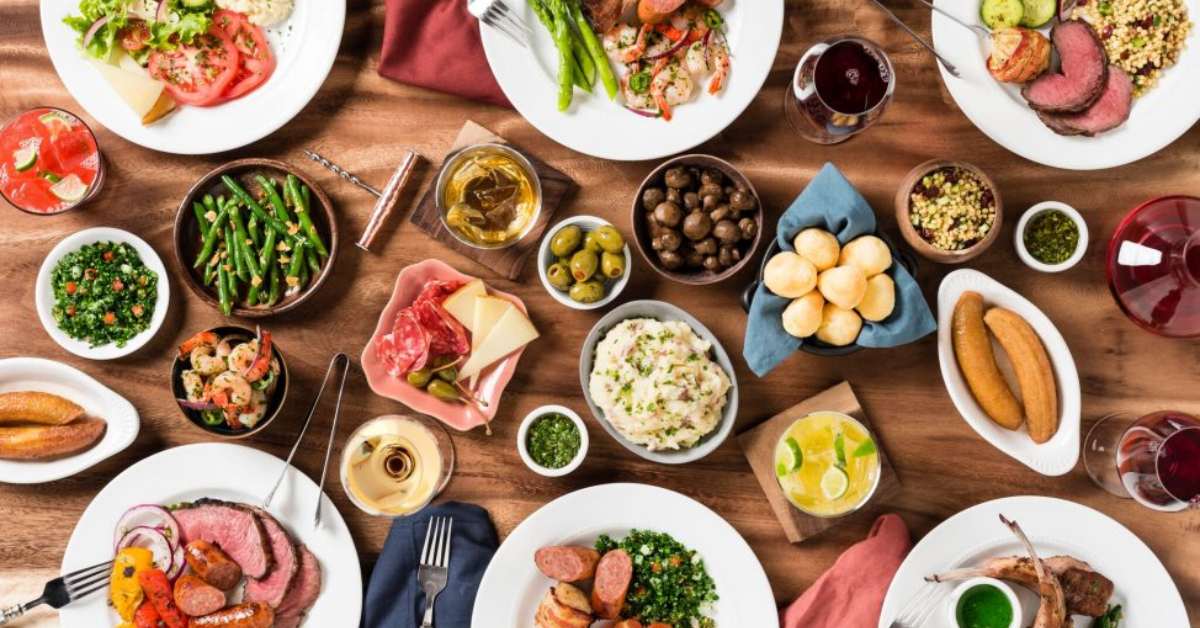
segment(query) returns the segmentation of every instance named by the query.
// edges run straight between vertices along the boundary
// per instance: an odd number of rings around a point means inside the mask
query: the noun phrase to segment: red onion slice
[[[159,531],[166,539],[172,550],[180,544],[180,526],[168,510],[156,504],[142,504],[133,507],[126,511],[119,520],[114,530],[114,547],[118,550],[122,539],[133,530],[142,527],[150,528]]]
[[[183,545],[176,545],[172,554],[172,563],[170,569],[166,573],[168,579],[173,581],[177,576],[181,574],[185,565],[185,551]]]
[[[87,48],[93,40],[98,31],[106,24],[109,22],[109,16],[106,15],[99,18],[93,22],[85,33],[82,42],[82,47]]]
[[[169,12],[168,0],[159,0],[155,16],[155,21],[162,23],[168,22]]]
[[[131,530],[121,538],[117,545],[117,551],[130,547],[140,547],[152,551],[155,567],[165,572],[171,571],[174,566],[176,549],[172,547],[165,534],[157,529],[145,526],[140,526]]]
[[[192,401],[182,398],[177,398],[177,403],[181,406],[188,409],[200,411],[217,409],[217,406],[213,403],[209,401]]]
[[[661,112],[657,111],[658,110],[652,111],[648,110],[640,109],[626,105],[625,108],[629,111],[640,116],[650,118],[656,118],[661,117]]]

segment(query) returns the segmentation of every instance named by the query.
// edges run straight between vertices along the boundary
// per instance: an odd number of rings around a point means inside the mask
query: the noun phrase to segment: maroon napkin
[[[467,12],[467,0],[387,0],[384,36],[379,74],[396,81],[507,107],[512,107],[496,82],[484,55],[479,32],[479,22]]]

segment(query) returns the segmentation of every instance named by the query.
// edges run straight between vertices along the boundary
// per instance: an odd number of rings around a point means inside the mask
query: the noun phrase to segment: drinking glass
[[[426,507],[448,484],[455,465],[455,453],[452,440],[444,426],[425,417],[398,415],[384,415],[365,422],[352,433],[343,451],[340,466],[340,479],[347,496],[359,509],[369,514],[394,518],[412,515]]]
[[[1177,512],[1200,505],[1200,419],[1179,411],[1168,410],[1151,413],[1140,417],[1120,413],[1105,416],[1091,428],[1085,440],[1084,463],[1088,474],[1098,486],[1119,497],[1131,497],[1146,507],[1163,512]]]
[[[879,46],[866,39],[850,35],[842,35],[823,41],[806,50],[796,67],[791,90],[785,92],[784,113],[792,127],[805,139],[820,144],[836,144],[847,140],[869,127],[882,116],[892,97],[895,87],[895,75],[889,58]]]
[[[1108,247],[1106,268],[1110,289],[1120,308],[1130,319],[1143,328],[1163,336],[1181,338],[1200,337],[1200,198],[1185,196],[1169,196],[1151,200],[1135,208],[1118,225]]]

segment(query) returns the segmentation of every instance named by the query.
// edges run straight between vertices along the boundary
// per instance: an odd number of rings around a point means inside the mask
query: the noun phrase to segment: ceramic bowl
[[[1018,596],[1011,586],[1000,580],[988,577],[975,577],[964,581],[957,585],[946,599],[944,615],[948,626],[959,626],[957,615],[959,602],[966,592],[978,586],[985,585],[994,587],[1002,592],[1012,607],[1013,613],[1012,621],[1004,628],[1021,628],[1023,616],[1022,606]]]
[[[931,160],[914,167],[906,176],[897,191],[894,201],[897,222],[904,240],[919,254],[935,262],[947,264],[958,264],[974,258],[981,254],[995,242],[1001,231],[1003,215],[1003,204],[999,188],[989,176],[978,168],[968,163],[959,161]],[[995,220],[988,233],[980,240],[966,249],[951,251],[944,250],[934,246],[915,230],[910,220],[911,204],[910,195],[917,183],[926,175],[937,170],[950,167],[959,168],[973,174],[990,189],[994,198]]]
[[[697,319],[678,307],[661,301],[649,300],[639,300],[630,302],[617,307],[600,319],[593,327],[583,343],[579,368],[580,380],[584,396],[590,410],[605,430],[625,448],[645,459],[664,464],[683,464],[702,459],[722,444],[731,432],[737,416],[739,395],[738,383],[732,362],[717,337]],[[606,419],[604,411],[597,406],[590,396],[589,384],[596,348],[608,331],[619,323],[630,318],[650,318],[662,321],[680,321],[689,325],[697,336],[711,343],[710,356],[728,375],[731,385],[719,424],[712,432],[700,440],[695,446],[685,449],[652,451],[625,438]]]
[[[525,416],[520,425],[517,436],[517,445],[519,454],[522,460],[528,468],[536,473],[545,477],[562,477],[572,472],[578,468],[586,457],[589,446],[589,438],[586,426],[580,416],[569,408],[559,405],[548,405],[537,408]],[[538,418],[551,413],[560,414],[570,419],[580,433],[580,448],[568,464],[560,468],[554,469],[543,466],[534,461],[527,448],[527,439],[529,429]]]
[[[331,201],[314,181],[292,166],[276,160],[252,158],[229,162],[205,174],[184,196],[177,211],[174,226],[175,257],[184,277],[185,284],[203,301],[217,310],[220,304],[216,288],[203,282],[204,267],[193,267],[202,246],[202,238],[193,205],[207,194],[214,196],[232,196],[221,180],[221,176],[228,175],[235,179],[252,195],[258,196],[260,189],[253,176],[261,174],[282,183],[288,174],[294,174],[301,183],[311,190],[310,216],[317,231],[328,248],[329,256],[315,277],[311,278],[306,286],[294,295],[284,295],[275,305],[249,307],[235,304],[232,314],[248,318],[262,318],[293,310],[312,297],[325,283],[331,273],[339,251],[338,230]],[[269,203],[263,200],[262,205],[267,211],[271,211]],[[243,208],[242,215],[248,217],[248,211]]]
[[[565,219],[546,231],[538,250],[538,273],[542,284],[547,291],[558,303],[577,310],[593,310],[602,308],[615,300],[627,285],[631,272],[632,256],[627,242],[623,250],[627,272],[615,280],[605,280],[605,297],[593,303],[580,303],[570,298],[566,292],[558,289],[551,285],[547,276],[547,269],[557,260],[550,250],[550,243],[553,238],[562,228],[572,225],[577,225],[586,233],[611,223],[597,217],[584,215]]]
[[[1014,233],[1014,244],[1019,258],[1029,267],[1040,272],[1054,273],[1064,271],[1074,266],[1082,259],[1088,248],[1089,233],[1086,221],[1078,211],[1067,204],[1056,201],[1044,201],[1031,207],[1022,215],[1017,224]],[[1074,251],[1069,258],[1059,264],[1047,264],[1036,259],[1028,250],[1024,241],[1024,233],[1031,219],[1046,211],[1059,211],[1068,217],[1078,228],[1079,238]]]

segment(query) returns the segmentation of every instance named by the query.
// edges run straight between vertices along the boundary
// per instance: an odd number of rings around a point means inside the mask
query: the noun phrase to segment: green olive
[[[598,253],[603,250],[597,237],[595,231],[587,233],[584,239],[584,248],[587,250]]]
[[[449,383],[455,382],[458,378],[458,372],[456,367],[445,367],[435,371],[435,375],[442,380]]]
[[[603,251],[614,254],[621,253],[625,245],[624,239],[616,228],[611,225],[604,225],[591,232],[591,234]]]
[[[569,263],[558,262],[548,267],[546,271],[547,280],[556,289],[564,291],[569,289],[573,281],[569,267]]]
[[[570,256],[566,256],[562,257],[558,257],[557,262],[569,268],[570,262]]]
[[[558,257],[565,257],[570,255],[578,249],[583,239],[583,233],[581,228],[577,225],[568,225],[557,232],[553,235],[550,244],[550,250],[552,254]]]
[[[604,298],[604,286],[598,281],[583,281],[572,286],[569,292],[570,298],[577,302],[586,304],[596,302]]]
[[[599,266],[599,257],[596,252],[585,248],[576,252],[571,258],[570,267],[570,271],[573,278],[578,282],[583,282],[592,278],[595,274]]]
[[[606,251],[602,254],[601,261],[601,271],[604,276],[610,279],[615,279],[624,275],[625,271],[625,259],[623,255],[619,254],[614,254]]]
[[[432,378],[433,375],[430,369],[425,368],[411,371],[406,375],[406,379],[409,384],[417,388],[425,388]]]
[[[430,382],[426,390],[431,395],[440,400],[450,402],[460,401],[461,397],[457,389],[451,384],[440,379],[436,379]]]

